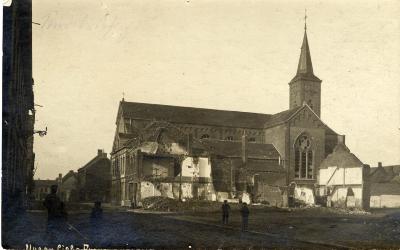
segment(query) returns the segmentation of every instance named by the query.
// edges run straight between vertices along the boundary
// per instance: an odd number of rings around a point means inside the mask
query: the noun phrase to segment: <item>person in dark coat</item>
[[[103,211],[101,207],[101,203],[100,201],[96,201],[94,204],[94,207],[92,208],[91,215],[91,220],[95,222],[96,221],[97,221],[101,220],[103,215]]]
[[[52,185],[50,194],[47,195],[43,203],[44,207],[47,209],[48,215],[48,219],[47,224],[48,230],[52,228],[57,220],[59,216],[59,211],[61,204],[61,202],[59,198],[56,193],[57,193],[58,186],[56,185]]]
[[[56,240],[60,230],[60,226],[61,213],[62,205],[60,200],[56,193],[57,193],[58,186],[56,185],[52,185],[50,189],[51,189],[50,194],[47,195],[43,203],[44,207],[46,208],[48,213],[47,224],[47,231],[46,229],[47,236],[49,241],[52,242]]]
[[[94,204],[94,208],[93,206],[90,217],[91,231],[91,237],[95,246],[98,242],[99,244],[99,240],[101,237],[102,226],[103,210],[101,207],[101,203],[100,201],[96,201]]]
[[[227,200],[224,200],[224,204],[223,202],[221,209],[222,207],[222,220],[223,224],[228,224],[228,220],[230,211],[230,207],[228,203],[227,204]]]
[[[247,231],[248,227],[248,221],[249,213],[250,213],[246,203],[245,201],[242,205],[242,207],[240,211],[242,218],[242,231]]]

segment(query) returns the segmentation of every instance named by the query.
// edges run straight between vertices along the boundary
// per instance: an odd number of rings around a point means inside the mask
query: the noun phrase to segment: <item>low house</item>
[[[369,208],[369,184],[368,180],[369,170],[369,166],[364,164],[353,154],[349,150],[344,143],[344,140],[339,142],[332,152],[321,164],[318,182],[319,186],[319,191],[318,195],[321,197],[326,197],[327,202],[327,206],[340,207],[348,207]]]
[[[61,174],[59,174],[59,178],[57,178],[58,184],[58,192],[61,200],[65,202],[76,202],[79,200],[78,193],[78,180],[77,173],[72,170],[70,170],[63,178]]]
[[[58,181],[56,180],[44,180],[36,179],[38,180],[34,180],[34,198],[39,201],[44,200],[46,196],[50,193],[51,187],[53,185],[58,185]]]
[[[97,201],[108,202],[110,198],[111,174],[111,167],[110,160],[107,155],[103,150],[99,149],[97,155],[90,161],[82,167],[78,169],[78,178],[79,200],[82,202],[92,202]]]
[[[373,208],[389,208],[400,207],[400,165],[383,166],[381,162],[379,162],[377,167],[371,169],[370,177],[371,185],[371,189],[370,206]]]

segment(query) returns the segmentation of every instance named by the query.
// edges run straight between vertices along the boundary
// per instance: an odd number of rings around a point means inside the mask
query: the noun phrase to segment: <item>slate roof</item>
[[[270,119],[264,124],[264,128],[268,128],[273,127],[286,122],[291,119],[291,117],[297,113],[299,111],[304,108],[309,108],[312,112],[312,109],[306,104],[304,105],[287,110],[281,112],[270,116]],[[336,135],[338,134],[334,131],[324,123],[323,123],[321,119],[317,116],[325,128],[325,131],[330,134]]]
[[[267,114],[244,112],[220,110],[209,109],[190,107],[173,106],[167,105],[130,102],[121,101],[120,104],[122,115],[126,118],[131,118],[149,120],[159,120],[178,123],[197,124],[229,127],[252,128],[262,128],[265,123],[270,117],[271,115]]]
[[[395,182],[392,182],[388,183],[372,183],[371,186],[370,193],[371,191],[371,196],[388,195],[400,195],[400,184]]]
[[[341,143],[337,144],[339,145],[336,145],[332,153],[327,156],[322,162],[320,165],[320,169],[325,168],[327,168],[331,166],[336,166],[340,168],[345,167],[347,168],[352,167],[360,167],[365,165],[352,153],[350,151],[346,145]]]
[[[105,159],[110,162],[110,160],[105,153],[105,156],[101,155],[102,156],[97,155],[91,160],[82,167],[77,170],[77,172],[81,172],[82,171],[90,168],[96,165],[94,164],[100,161],[100,160],[104,160]]]
[[[232,141],[218,140],[208,139],[206,140],[202,140],[202,143],[208,151],[209,150],[212,154],[228,157],[242,157],[242,145],[241,141]],[[247,154],[248,158],[269,159],[278,159],[280,155],[276,148],[272,144],[252,143],[247,143]]]
[[[392,174],[399,175],[400,173],[400,165],[392,165],[388,166],[383,166],[383,167],[387,173]]]
[[[301,48],[301,53],[299,59],[298,67],[296,76],[292,79],[291,83],[298,80],[306,80],[317,81],[322,82],[319,78],[314,75],[311,57],[306,30],[305,30],[304,34],[303,41]]]
[[[269,120],[264,124],[264,127],[267,128],[275,126],[285,122],[300,109],[304,107],[303,106],[299,106],[292,109],[286,110],[270,116]]]
[[[390,182],[390,180],[395,176],[391,174],[390,174],[382,167],[377,167],[375,168],[371,168],[372,170],[369,175],[370,181],[374,183],[381,183]]]
[[[390,182],[392,182],[400,184],[400,176],[398,176],[400,175],[396,176],[392,179],[391,180]]]
[[[400,177],[399,178],[400,172],[400,165],[390,165],[392,166],[387,166],[371,168],[370,175],[370,181],[372,182],[379,183],[390,182],[395,178],[397,179],[394,180],[399,181]]]
[[[72,170],[71,170],[62,178],[62,182],[65,182],[69,177],[73,177],[77,178],[77,173]]]

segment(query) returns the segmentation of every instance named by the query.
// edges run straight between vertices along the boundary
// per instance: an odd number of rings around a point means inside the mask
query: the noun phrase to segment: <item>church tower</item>
[[[303,103],[307,103],[320,118],[321,102],[321,80],[314,75],[309,46],[307,36],[307,27],[305,22],[305,28],[303,42],[301,48],[301,52],[296,76],[291,80],[289,84],[290,88],[290,96],[289,105],[290,109],[303,105]]]

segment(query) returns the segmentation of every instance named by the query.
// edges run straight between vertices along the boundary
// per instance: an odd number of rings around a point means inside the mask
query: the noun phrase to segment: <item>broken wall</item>
[[[363,200],[362,191],[362,187],[354,187],[350,188],[345,186],[346,187],[336,187],[332,192],[330,196],[331,202],[332,202],[331,206],[334,207],[349,207],[347,208],[356,207],[362,207],[362,198]]]
[[[259,203],[264,203],[273,206],[282,207],[283,205],[283,198],[281,190],[279,187],[269,185],[265,183],[257,183],[255,186],[255,191],[254,202]]]
[[[306,187],[296,186],[294,190],[294,199],[298,202],[303,203],[307,205],[314,205],[315,203],[315,198],[313,189]]]

